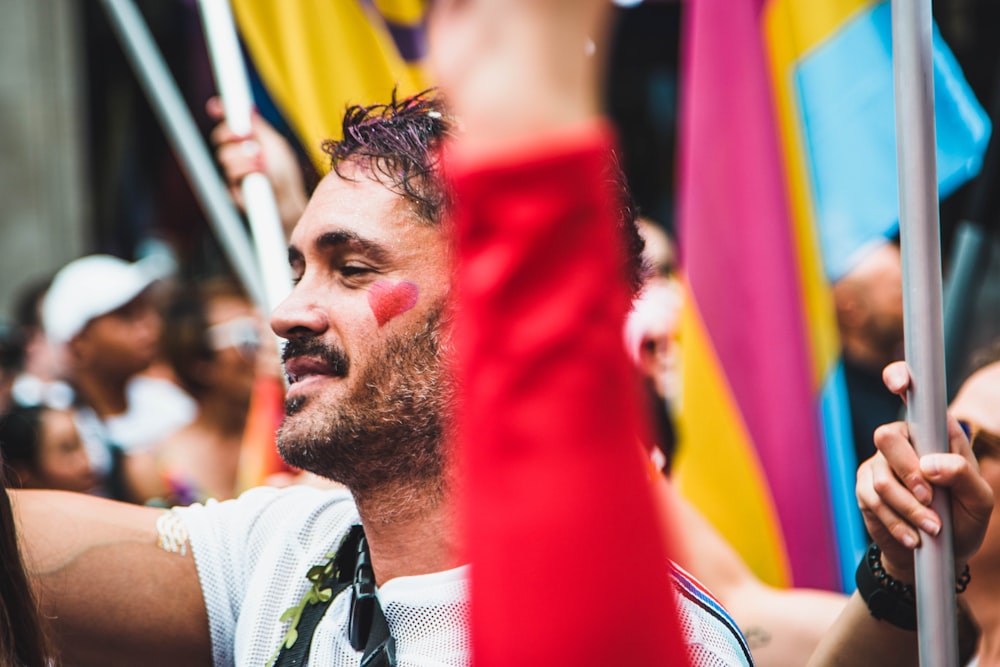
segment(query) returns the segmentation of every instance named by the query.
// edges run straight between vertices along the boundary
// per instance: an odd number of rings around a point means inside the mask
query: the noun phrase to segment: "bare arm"
[[[26,565],[41,603],[43,615],[51,620],[54,638],[64,662],[82,667],[116,664],[171,665],[211,665],[211,652],[207,617],[193,557],[188,549],[185,555],[168,552],[159,546],[156,523],[163,510],[140,507],[73,493],[42,491],[10,491]]]
[[[830,629],[808,664],[812,667],[821,667],[871,665],[887,666],[892,665],[918,665],[916,633],[900,629],[872,617],[865,603],[856,592],[850,598],[841,615]]]
[[[811,589],[781,589],[770,586],[758,579],[735,550],[701,514],[673,489],[665,479],[660,484],[661,495],[668,507],[668,516],[673,528],[677,562],[708,587],[732,615],[746,637],[757,667],[799,667],[805,663],[829,628],[844,609],[847,597],[841,594]]]

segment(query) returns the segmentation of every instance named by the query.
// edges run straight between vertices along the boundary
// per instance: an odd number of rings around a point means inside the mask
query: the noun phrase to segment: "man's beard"
[[[278,432],[278,450],[289,464],[344,484],[357,496],[365,496],[399,486],[441,487],[444,466],[444,441],[454,406],[453,381],[441,350],[442,308],[435,308],[418,332],[390,337],[368,361],[352,391],[332,405],[318,405],[318,397],[291,399],[286,403],[286,418]],[[302,355],[319,356],[338,374],[347,375],[349,365],[344,353],[315,339],[293,339],[286,345],[284,359]]]

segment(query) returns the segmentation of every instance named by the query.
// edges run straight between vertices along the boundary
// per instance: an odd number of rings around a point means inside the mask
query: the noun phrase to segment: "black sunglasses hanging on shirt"
[[[297,635],[291,645],[283,644],[273,663],[273,667],[300,667],[307,664],[312,641],[316,628],[332,602],[344,590],[351,589],[351,603],[348,629],[351,645],[355,650],[364,651],[359,667],[396,667],[395,641],[391,635],[384,613],[376,593],[375,581],[367,543],[362,526],[353,525],[332,559],[332,567],[318,566],[310,570],[309,577],[317,591],[322,591],[323,595],[310,598],[303,603],[301,614],[295,627]]]

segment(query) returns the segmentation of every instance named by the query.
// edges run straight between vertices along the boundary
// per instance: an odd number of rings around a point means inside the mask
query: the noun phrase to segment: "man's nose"
[[[276,308],[271,315],[270,321],[272,330],[279,336],[287,339],[307,334],[316,335],[325,332],[329,325],[327,311],[313,296],[307,286],[300,282],[296,287]]]

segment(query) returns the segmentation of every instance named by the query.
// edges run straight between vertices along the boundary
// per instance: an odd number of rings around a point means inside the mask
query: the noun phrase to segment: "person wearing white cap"
[[[139,376],[157,357],[163,321],[148,298],[148,289],[163,273],[142,262],[131,263],[113,256],[98,254],[78,259],[66,265],[55,275],[42,304],[42,319],[47,337],[57,349],[61,374],[76,392],[77,422],[95,468],[107,478],[111,475],[119,447],[126,452],[149,447],[193,418],[195,410],[192,401],[170,382]],[[124,492],[112,477],[102,493],[123,498]]]

